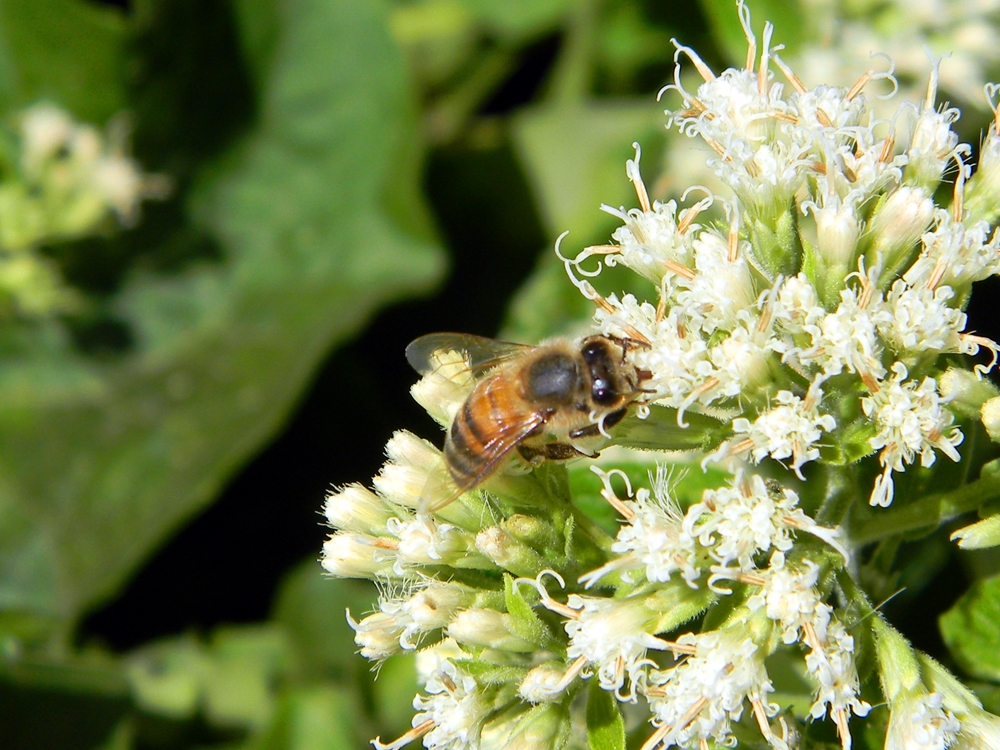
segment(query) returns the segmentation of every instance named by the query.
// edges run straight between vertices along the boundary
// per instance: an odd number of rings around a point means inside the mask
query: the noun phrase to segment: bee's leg
[[[525,459],[534,464],[538,464],[546,460],[566,460],[580,456],[586,456],[589,454],[584,453],[571,445],[563,443],[547,443],[540,446],[527,446],[523,444],[519,445],[518,449],[520,453]]]
[[[569,433],[568,438],[575,439],[597,436],[600,432],[600,423],[593,423]],[[608,414],[604,417],[603,424],[606,429],[612,427],[621,421],[625,417],[627,410],[622,408]]]

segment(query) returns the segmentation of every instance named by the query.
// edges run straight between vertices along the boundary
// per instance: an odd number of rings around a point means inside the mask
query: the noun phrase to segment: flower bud
[[[405,607],[415,626],[421,631],[429,631],[444,628],[460,608],[470,605],[474,595],[462,586],[446,583],[434,583],[416,592],[407,602]]]
[[[964,208],[968,213],[967,222],[971,225],[978,221],[985,221],[992,225],[1000,214],[1000,140],[995,124],[990,130],[986,140],[982,147],[976,172],[968,182],[965,191]]]
[[[400,638],[404,631],[404,627],[395,616],[384,612],[377,612],[364,618],[359,622],[355,622],[348,611],[348,622],[355,631],[355,642],[360,648],[359,652],[364,658],[375,661],[382,661],[401,651]]]
[[[915,122],[909,148],[906,152],[909,160],[904,173],[907,184],[921,186],[932,192],[935,189],[958,144],[958,135],[953,131],[951,126],[958,118],[958,110],[951,108],[939,111],[932,107],[926,107],[920,112]]]
[[[871,244],[866,252],[866,264],[869,269],[880,265],[879,287],[884,288],[899,275],[900,270],[910,263],[920,237],[929,227],[934,217],[934,202],[922,188],[903,186],[894,191],[876,210],[870,225]]]
[[[827,206],[814,208],[813,213],[816,221],[817,245],[813,254],[813,263],[814,269],[812,273],[817,291],[826,307],[834,307],[839,297],[840,290],[846,286],[846,277],[856,268],[861,223],[854,208],[848,204],[837,203]]]
[[[521,717],[505,740],[502,746],[522,750],[548,750],[565,746],[569,736],[570,730],[568,709],[560,704],[547,704],[537,706]],[[484,731],[484,745],[488,746],[488,740],[494,727],[488,725]],[[496,727],[496,729],[502,731],[507,728]]]
[[[475,544],[478,550],[496,565],[513,573],[518,576],[533,577],[550,564],[532,548],[515,538],[509,533],[499,526],[493,526],[483,530],[477,535]]]
[[[990,399],[998,396],[998,390],[990,381],[978,378],[974,373],[962,368],[951,367],[941,377],[939,381],[939,388],[942,398],[948,405],[951,411],[964,417],[976,417],[980,415],[983,405]]]
[[[950,539],[956,542],[961,549],[982,549],[1000,546],[1000,514],[995,514],[956,531],[951,534]]]
[[[1000,442],[1000,397],[994,397],[983,403],[980,413],[980,417],[985,428],[990,438],[995,442]]]
[[[512,616],[492,610],[472,608],[458,613],[448,626],[447,634],[461,644],[514,652],[527,653],[537,650],[536,644],[516,634]]]
[[[543,664],[529,671],[518,688],[518,695],[528,702],[534,704],[557,700],[562,694],[565,689],[564,679],[566,671],[566,667],[555,664]]]
[[[393,577],[393,567],[398,555],[390,544],[377,538],[362,534],[341,532],[331,535],[324,544],[321,564],[326,571],[337,577],[374,579],[378,577]]]
[[[352,483],[338,491],[328,494],[324,508],[324,513],[330,525],[337,529],[374,535],[385,534],[387,520],[398,516],[389,504],[382,498],[357,483]]]

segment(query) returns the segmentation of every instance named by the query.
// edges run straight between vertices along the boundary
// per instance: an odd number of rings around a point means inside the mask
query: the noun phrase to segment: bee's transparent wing
[[[427,375],[436,371],[440,365],[441,355],[456,351],[465,358],[469,372],[476,378],[500,365],[534,348],[528,345],[506,342],[469,334],[446,332],[426,334],[416,339],[407,346],[405,354],[408,362],[420,375]]]

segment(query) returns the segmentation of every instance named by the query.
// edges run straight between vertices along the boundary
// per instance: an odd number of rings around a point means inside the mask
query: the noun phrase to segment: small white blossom
[[[642,567],[647,581],[662,583],[670,580],[672,575],[679,572],[685,581],[693,588],[700,575],[697,543],[683,524],[683,514],[675,499],[671,496],[668,485],[668,474],[662,466],[658,466],[651,493],[648,488],[638,488],[634,499],[622,501],[616,498],[610,486],[610,473],[601,471],[598,466],[591,469],[601,477],[604,486],[603,495],[615,505],[620,504],[628,514],[628,522],[620,528],[611,551],[618,556],[602,567],[582,577],[581,582],[591,585],[612,570]]]
[[[836,543],[836,530],[822,527],[798,508],[798,495],[791,490],[769,485],[758,475],[747,477],[741,472],[737,474],[732,487],[706,490],[701,501],[688,509],[684,521],[687,532],[698,538],[700,544],[708,548],[711,556],[725,567],[735,560],[740,570],[746,571],[756,569],[752,558],[759,553],[775,550],[783,552],[792,548],[792,529],[799,529],[818,536],[846,556],[845,552]]]
[[[783,281],[778,291],[774,314],[782,329],[794,334],[802,333],[810,327],[814,327],[827,313],[819,303],[816,291],[805,275],[800,273]]]
[[[829,624],[825,638],[818,644],[810,644],[813,648],[806,657],[806,665],[809,673],[818,685],[814,702],[810,708],[812,719],[822,719],[828,712],[838,725],[843,740],[846,729],[847,714],[849,710],[858,716],[867,716],[871,706],[859,698],[859,680],[854,659],[854,639],[839,621],[833,620]]]
[[[683,279],[677,283],[683,288],[675,295],[677,304],[682,306],[688,319],[708,335],[719,329],[731,330],[737,322],[738,313],[753,306],[756,300],[749,265],[743,255],[730,260],[727,240],[711,229],[700,233],[693,243],[694,255],[694,274],[690,280]]]
[[[697,635],[687,634],[678,638],[678,644],[693,647],[694,653],[672,669],[650,671],[644,690],[653,714],[653,724],[659,728],[653,737],[658,739],[655,744],[647,743],[646,747],[670,747],[693,748],[710,739],[722,745],[731,745],[733,740],[730,732],[731,722],[740,720],[746,698],[763,702],[773,689],[764,667],[762,655],[751,639],[731,631],[714,631]]]
[[[733,431],[738,435],[743,435],[753,445],[749,449],[756,464],[768,455],[777,460],[792,458],[791,468],[802,479],[801,466],[819,457],[819,450],[815,445],[822,436],[822,432],[830,432],[836,428],[836,420],[832,415],[819,413],[819,406],[823,397],[822,389],[814,384],[804,400],[789,391],[778,391],[774,400],[777,404],[762,414],[752,423],[746,418],[738,418],[733,421]]]
[[[990,237],[988,224],[983,221],[968,227],[963,222],[954,222],[948,212],[941,211],[938,215],[937,224],[932,232],[927,232],[921,237],[922,251],[919,257],[903,275],[903,279],[912,287],[947,285],[957,289],[967,288],[969,284],[986,278],[1000,272],[1000,235],[995,231]]]
[[[330,536],[324,544],[321,564],[328,573],[337,577],[356,578],[371,578],[395,576],[394,567],[397,560],[395,544],[390,541],[362,534],[339,532]]]
[[[869,441],[874,450],[881,450],[879,459],[884,471],[877,480],[870,500],[870,504],[885,507],[891,504],[893,497],[892,471],[900,472],[919,455],[922,466],[931,466],[936,459],[935,449],[939,450],[955,462],[961,459],[956,447],[962,442],[963,436],[958,426],[952,427],[953,415],[944,407],[934,378],[925,378],[918,384],[913,381],[906,381],[907,369],[900,361],[893,365],[894,378],[882,383],[878,392],[862,400],[862,408],[866,416],[873,419],[880,431]]]
[[[902,280],[897,280],[892,286],[886,298],[884,308],[873,316],[881,335],[896,352],[907,353],[920,353],[929,351],[945,353],[975,353],[960,335],[965,328],[966,315],[960,310],[947,304],[955,295],[949,286],[939,286],[932,290],[926,286],[912,287]]]
[[[799,353],[799,360],[817,362],[827,376],[837,375],[846,370],[853,373],[870,374],[879,377],[885,372],[880,360],[881,348],[876,336],[876,328],[867,309],[860,306],[858,294],[853,289],[845,289],[841,291],[841,301],[836,310],[824,316],[814,324],[804,326],[804,330],[812,336],[812,346]]]
[[[385,534],[387,521],[400,515],[388,502],[359,484],[353,483],[328,495],[324,507],[324,513],[330,525],[336,529],[359,532],[376,535]]]
[[[412,727],[417,728],[428,723],[432,726],[423,737],[423,746],[429,750],[478,750],[480,730],[489,708],[480,696],[477,684],[472,677],[462,672],[450,661],[443,661],[436,673],[432,675],[425,685],[426,696],[416,696],[412,705],[418,711],[412,719]]]
[[[944,696],[939,693],[924,693],[917,696],[907,696],[893,704],[886,736],[885,750],[946,750],[954,743],[962,726],[951,711],[942,708]]]
[[[665,650],[669,644],[648,632],[656,623],[659,614],[646,607],[645,597],[622,599],[586,597],[574,594],[567,599],[567,607],[578,612],[577,618],[566,619],[565,629],[570,638],[566,656],[571,660],[582,657],[596,668],[599,684],[604,690],[614,691],[620,700],[634,701],[636,688],[645,669],[651,663],[646,657],[648,649]],[[622,694],[627,681],[629,685],[628,691]]]
[[[764,576],[765,582],[762,588],[747,601],[747,605],[752,611],[764,607],[767,617],[783,626],[782,641],[787,644],[798,642],[803,625],[808,624],[821,640],[825,638],[832,610],[829,605],[823,603],[817,587],[819,567],[806,559],[802,565],[794,568],[772,565]]]

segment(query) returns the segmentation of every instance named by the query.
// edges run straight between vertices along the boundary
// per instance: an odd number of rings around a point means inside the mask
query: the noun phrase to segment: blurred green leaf
[[[244,750],[329,750],[333,748],[362,748],[370,745],[357,736],[358,726],[357,718],[358,712],[357,700],[346,689],[330,685],[317,685],[289,690],[282,696],[275,720],[267,731],[243,745]]]
[[[577,105],[545,105],[527,111],[514,118],[512,133],[515,145],[538,201],[546,227],[553,236],[569,230],[571,244],[606,242],[612,228],[621,222],[600,210],[601,204],[634,206],[637,202],[634,190],[625,173],[626,160],[634,157],[633,141],[647,146],[647,156],[643,163],[649,172],[649,152],[662,146],[664,119],[661,108],[651,98],[640,100],[610,100]]]
[[[165,718],[189,721],[200,715],[219,729],[259,730],[269,725],[275,709],[276,687],[289,674],[290,656],[286,635],[278,625],[228,627],[215,630],[209,645],[189,636],[167,639],[144,646],[128,656],[125,661],[136,704],[146,713]]]
[[[385,737],[393,737],[401,735],[410,728],[413,711],[412,707],[413,697],[418,691],[415,654],[407,654],[390,657],[382,664],[375,677],[373,697],[375,706],[376,724],[380,733]]]
[[[943,638],[955,660],[966,673],[976,678],[1000,683],[1000,629],[996,626],[1000,619],[1000,575],[975,582],[952,608],[940,617],[939,624]]]
[[[368,663],[355,652],[354,633],[347,621],[346,614],[348,610],[357,621],[373,610],[377,597],[376,587],[367,581],[333,578],[325,575],[317,562],[309,558],[287,576],[277,597],[274,616],[289,635],[291,647],[297,656],[298,666],[306,678],[316,679],[331,676],[343,678],[368,670]]]
[[[189,205],[192,215],[222,244],[227,262],[192,268],[173,277],[134,274],[120,293],[118,312],[130,323],[136,339],[136,351],[113,362],[99,363],[56,352],[4,363],[0,377],[0,599],[5,608],[31,610],[70,619],[112,594],[143,559],[186,519],[212,499],[232,472],[277,430],[328,347],[357,330],[380,304],[428,287],[442,272],[441,252],[430,242],[429,224],[417,188],[420,146],[400,54],[389,36],[383,5],[357,0],[323,4],[304,0],[253,6],[279,23],[255,129],[212,168],[203,171]]]
[[[746,5],[751,14],[751,26],[757,38],[758,56],[763,43],[763,30],[766,22],[780,23],[778,36],[771,44],[784,44],[788,55],[796,55],[807,33],[806,13],[798,0],[756,0]],[[747,53],[747,40],[734,4],[729,0],[700,0],[700,6],[707,19],[718,47],[727,53],[729,65],[744,65]]]
[[[593,750],[625,750],[625,738],[624,721],[616,701],[612,693],[601,688],[599,682],[591,679],[586,712],[588,745]]]
[[[554,26],[568,9],[577,3],[577,0],[505,0],[501,3],[494,0],[459,0],[460,4],[471,14],[486,25],[492,31],[504,36],[520,37],[538,33]]]
[[[129,686],[124,674],[117,664],[98,660],[52,660],[22,657],[8,654],[0,661],[0,747],[22,750],[90,750],[107,739],[129,708]]]
[[[79,0],[4,0],[0,5],[0,117],[40,100],[50,100],[68,109],[79,119],[101,124],[126,106],[124,87],[125,73],[124,61],[125,19],[117,9]]]
[[[211,658],[205,680],[205,715],[215,726],[257,729],[269,724],[274,708],[274,688],[280,676],[287,674],[289,665],[288,641],[283,630],[275,626],[265,625],[233,628],[221,628],[214,633],[209,654]]]

